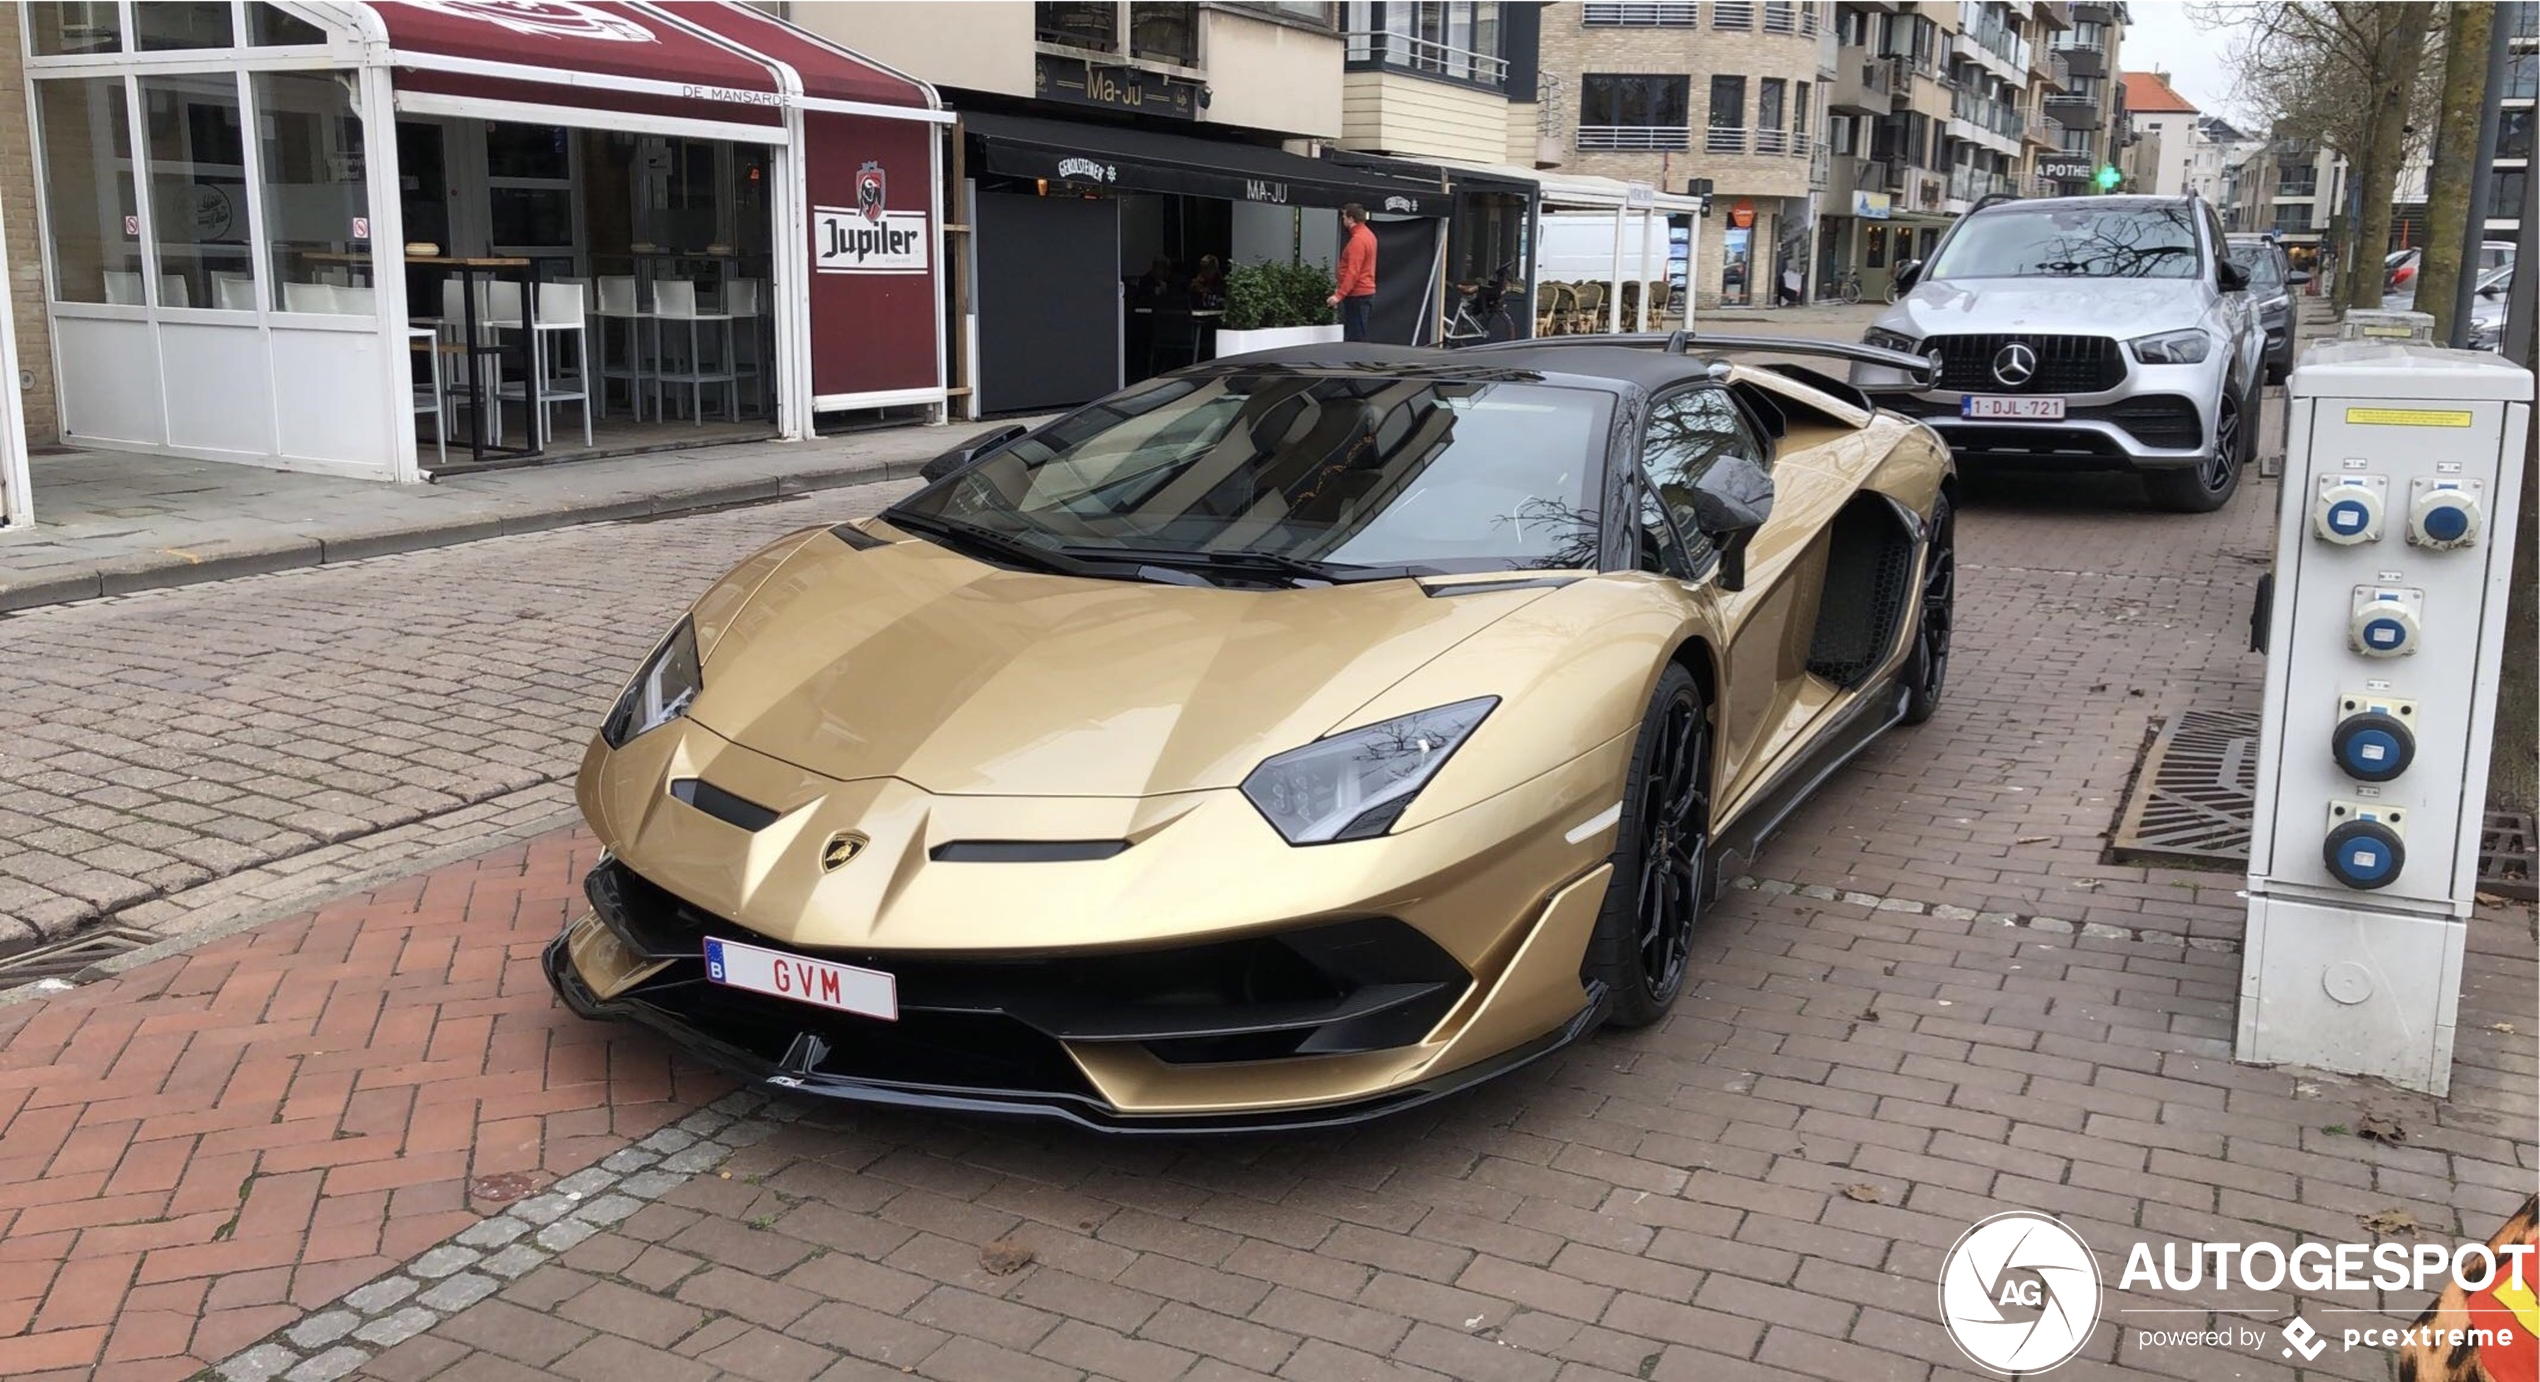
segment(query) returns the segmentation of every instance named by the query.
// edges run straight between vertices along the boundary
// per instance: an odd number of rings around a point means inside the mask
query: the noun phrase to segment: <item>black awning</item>
[[[1450,199],[1443,189],[1370,169],[1254,146],[1130,128],[1004,115],[968,114],[962,121],[986,172],[1095,189],[1179,194],[1241,201],[1334,208],[1356,202],[1372,213],[1433,217],[1448,216]]]

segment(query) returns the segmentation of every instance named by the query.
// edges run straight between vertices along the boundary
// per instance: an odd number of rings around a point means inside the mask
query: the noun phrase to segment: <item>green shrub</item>
[[[1262,261],[1232,266],[1227,276],[1223,327],[1232,331],[1329,324],[1334,319],[1328,301],[1335,288],[1330,272],[1319,264],[1296,265]]]

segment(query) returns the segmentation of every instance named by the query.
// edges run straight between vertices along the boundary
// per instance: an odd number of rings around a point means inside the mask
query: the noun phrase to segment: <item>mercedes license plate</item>
[[[1984,419],[2061,421],[2065,416],[2065,399],[2058,397],[2033,397],[1968,395],[1961,399],[1961,414],[1964,419]]]

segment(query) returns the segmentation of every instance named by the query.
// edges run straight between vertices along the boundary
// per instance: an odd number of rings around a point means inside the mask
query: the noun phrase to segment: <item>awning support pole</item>
[[[391,479],[401,484],[422,482],[416,431],[413,372],[407,335],[409,319],[402,213],[402,189],[390,68],[367,63],[358,69],[356,94],[364,143],[371,238],[372,289],[384,375],[378,402],[387,410]],[[446,412],[436,426],[448,427]],[[438,350],[438,336],[429,348]]]
[[[1621,291],[1623,273],[1625,226],[1628,213],[1626,208],[1619,206],[1615,209],[1611,272],[1607,297],[1607,332],[1619,334],[1621,329]]]
[[[1653,258],[1657,240],[1655,233],[1657,223],[1654,207],[1642,212],[1642,252],[1639,300],[1639,320],[1636,329],[1644,333],[1663,320],[1663,312],[1653,313],[1650,299],[1653,295],[1652,280],[1656,276],[1653,267]],[[1653,321],[1654,314],[1658,318],[1658,322]]]

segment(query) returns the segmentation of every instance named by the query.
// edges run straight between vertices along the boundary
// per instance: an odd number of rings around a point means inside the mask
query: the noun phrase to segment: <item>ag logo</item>
[[[2013,341],[2002,347],[1993,358],[1991,369],[1995,378],[2005,386],[2017,387],[2025,384],[2034,376],[2038,362],[2036,351],[2025,342]]]
[[[879,224],[885,215],[886,185],[886,173],[879,161],[866,161],[858,168],[854,183],[857,209],[867,221]]]
[[[840,831],[829,837],[822,848],[821,863],[824,873],[833,872],[850,862],[861,853],[869,842],[862,834],[850,831]]]
[[[2016,1210],[1981,1220],[1954,1244],[1944,1261],[1939,1288],[1940,1314],[1953,1341],[1976,1365],[1998,1374],[2021,1375],[2049,1370],[2070,1359],[2086,1341],[2099,1316],[2100,1280],[2091,1250],[2075,1233],[2048,1215]]]

